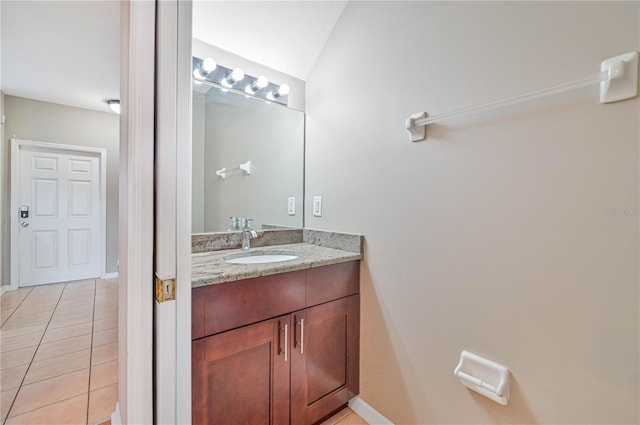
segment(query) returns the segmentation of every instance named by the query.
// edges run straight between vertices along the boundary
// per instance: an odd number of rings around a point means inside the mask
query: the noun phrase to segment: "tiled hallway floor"
[[[24,288],[5,292],[0,298],[0,342],[1,412],[0,425],[23,424],[94,424],[108,420],[115,407],[118,391],[117,316],[118,288],[117,279],[105,280],[91,280]]]

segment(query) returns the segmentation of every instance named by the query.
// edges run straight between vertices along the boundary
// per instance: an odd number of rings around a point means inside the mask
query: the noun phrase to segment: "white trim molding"
[[[119,197],[119,315],[118,325],[119,376],[118,409],[123,424],[154,424],[153,405],[153,320],[154,281],[153,270],[154,210],[155,86],[155,35],[156,1],[122,0],[120,26],[121,32],[121,91]]]
[[[377,411],[358,396],[357,396],[349,400],[348,404],[350,408],[370,425],[395,425],[391,421]]]
[[[111,415],[111,424],[114,425],[122,425],[122,422],[119,409],[119,402],[116,402],[115,410],[114,411]]]
[[[178,148],[176,154],[177,172],[176,176],[178,188],[176,202],[177,207],[176,218],[176,341],[177,350],[176,359],[177,390],[176,407],[176,423],[191,423],[191,292],[191,263],[192,153],[192,84],[191,80],[192,34],[191,22],[192,12],[192,1],[178,1],[177,67],[176,139]]]
[[[118,278],[119,275],[118,272],[113,272],[109,273],[106,273],[101,276],[100,279],[114,279]]]
[[[156,211],[155,272],[157,279],[176,279],[175,299],[155,304],[155,340],[155,420],[159,423],[191,424],[191,277],[190,273],[191,255],[191,129],[192,81],[191,58],[191,24],[192,6],[191,1],[168,0],[158,3],[157,11],[156,64],[156,205],[164,206]]]

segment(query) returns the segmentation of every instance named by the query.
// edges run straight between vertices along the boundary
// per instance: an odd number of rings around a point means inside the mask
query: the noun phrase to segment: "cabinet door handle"
[[[300,322],[296,321],[296,325],[299,325],[301,330],[300,333],[300,344],[299,342],[300,348],[300,354],[304,354],[304,318],[303,318],[298,321]]]
[[[293,336],[292,334],[293,342],[292,340],[293,345],[292,345],[294,349],[299,345],[297,335],[298,337],[297,328],[297,327],[299,324],[298,320],[296,315],[293,315],[294,329]]]
[[[284,360],[285,362],[288,361],[288,324],[285,324],[284,327]]]
[[[284,323],[284,327],[281,326],[279,321],[278,323],[278,327],[280,332],[278,333],[278,355],[279,355],[284,352],[284,362],[288,361],[288,325]],[[281,331],[282,332],[284,332],[284,350],[282,347],[280,336]]]

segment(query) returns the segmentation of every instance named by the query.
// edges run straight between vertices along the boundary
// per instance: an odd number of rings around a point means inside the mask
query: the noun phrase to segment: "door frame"
[[[160,424],[191,424],[191,205],[191,180],[192,166],[191,133],[192,121],[191,52],[192,34],[191,27],[192,5],[191,0],[166,0],[157,3],[156,74],[156,170],[162,170],[156,174],[156,205],[163,205],[162,210],[156,211],[155,276],[162,281],[175,278],[176,284],[175,299],[155,302],[154,327],[155,421]]]
[[[100,217],[100,277],[106,276],[106,152],[106,148],[99,148],[17,139],[13,138],[11,142],[11,183],[10,220],[11,224],[10,229],[11,240],[10,247],[10,290],[19,289],[19,218],[17,212],[19,202],[18,198],[20,169],[20,153],[22,148],[27,147],[38,149],[51,149],[71,153],[89,154],[98,157],[100,166],[99,175],[100,207],[99,211]]]

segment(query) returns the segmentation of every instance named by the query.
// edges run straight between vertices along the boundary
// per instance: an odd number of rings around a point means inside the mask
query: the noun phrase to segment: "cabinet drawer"
[[[306,273],[305,269],[300,271],[290,272],[277,275],[273,275],[273,316],[277,316],[285,314],[305,308],[306,304],[306,285],[305,283]]]
[[[359,260],[322,267],[307,269],[306,283],[307,291],[306,305],[311,306],[316,305],[347,296],[359,293]]]
[[[197,288],[192,292],[192,340],[264,320],[286,313],[304,308],[306,291],[305,282],[305,270],[255,278]]]
[[[215,285],[211,286],[204,301],[204,329],[205,335],[210,335],[256,322],[272,317],[273,291],[272,278],[268,276]]]

